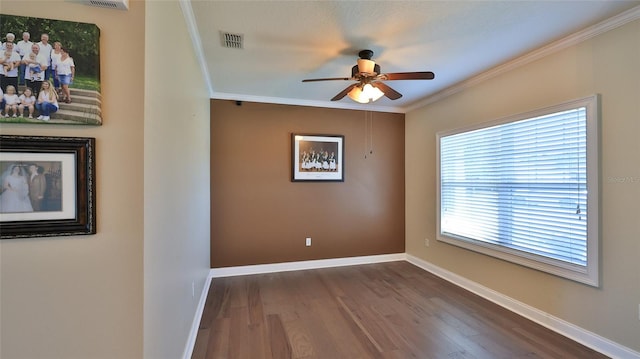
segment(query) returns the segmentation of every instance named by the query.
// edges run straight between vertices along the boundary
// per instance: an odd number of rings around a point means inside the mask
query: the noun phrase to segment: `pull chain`
[[[368,155],[373,155],[373,113],[369,111],[365,111],[365,149],[364,158],[366,159]]]

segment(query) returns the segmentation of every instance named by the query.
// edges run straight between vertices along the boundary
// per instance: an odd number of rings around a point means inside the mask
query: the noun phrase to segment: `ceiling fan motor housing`
[[[373,55],[373,52],[374,51],[365,49],[366,50],[361,50],[358,54],[361,60],[362,59],[371,60],[371,59]]]
[[[371,59],[373,55],[373,50],[361,50],[358,54],[360,58],[357,61],[357,66],[352,67],[352,77],[354,77],[358,74],[380,74],[380,67],[373,61]]]

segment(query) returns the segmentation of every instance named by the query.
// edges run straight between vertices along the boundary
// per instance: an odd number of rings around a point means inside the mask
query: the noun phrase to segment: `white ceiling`
[[[403,112],[430,99],[447,93],[467,82],[485,77],[497,68],[503,68],[570,38],[607,29],[616,24],[640,18],[640,0],[630,1],[395,1],[245,1],[181,0],[181,5],[210,88],[211,98],[396,112]],[[300,82],[307,78],[348,77],[361,49],[374,50],[373,60],[381,66],[381,72],[434,71],[435,80],[389,81],[385,83],[404,95],[396,101],[384,98],[372,104],[359,105],[346,97],[334,103],[328,100],[353,82],[348,81]],[[244,35],[243,49],[224,48],[221,43],[221,31]]]

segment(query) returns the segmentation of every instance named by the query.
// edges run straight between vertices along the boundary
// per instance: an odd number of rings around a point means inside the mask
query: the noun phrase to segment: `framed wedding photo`
[[[344,181],[344,136],[340,135],[327,135],[295,134],[291,134],[292,150],[292,157],[291,161],[292,165],[292,181]]]
[[[95,138],[4,135],[0,135],[0,214],[0,239],[96,234]]]

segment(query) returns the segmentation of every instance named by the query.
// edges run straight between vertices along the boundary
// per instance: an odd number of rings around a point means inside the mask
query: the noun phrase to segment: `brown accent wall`
[[[383,113],[244,102],[239,107],[235,101],[211,100],[211,268],[394,253],[404,252],[405,240],[404,140],[404,114]],[[291,133],[345,135],[345,182],[291,182]],[[312,237],[312,247],[305,247],[305,237]]]

